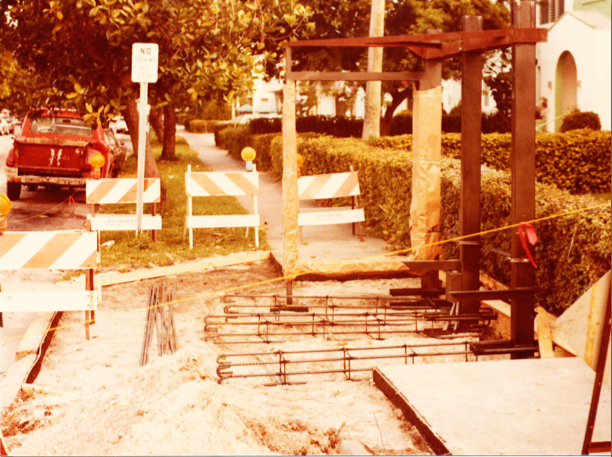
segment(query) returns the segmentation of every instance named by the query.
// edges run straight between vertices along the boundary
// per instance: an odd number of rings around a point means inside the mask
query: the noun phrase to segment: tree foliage
[[[439,30],[443,32],[462,31],[462,16],[467,15],[479,15],[483,17],[483,28],[487,30],[508,27],[510,12],[504,1],[476,0],[471,1],[457,0],[387,0],[385,6],[386,10],[385,25],[385,36],[425,33],[429,30]],[[371,2],[367,0],[302,0],[314,10],[313,21],[316,25],[314,37],[320,38],[363,37],[368,36]],[[352,71],[363,71],[366,67],[365,48],[306,48],[294,54],[297,69],[303,70]],[[414,71],[422,69],[422,60],[404,48],[386,48],[384,56],[383,71]],[[383,127],[389,127],[391,118],[397,107],[405,99],[411,95],[412,85],[399,82],[384,82],[382,91],[392,98],[386,112]],[[444,79],[457,77],[459,70],[459,59],[452,59],[444,63],[443,74]]]
[[[282,41],[290,39],[306,24],[309,16],[308,9],[291,0],[10,0],[2,6],[9,13],[2,16],[2,49],[10,51],[20,66],[30,70],[46,83],[43,88],[32,93],[39,105],[64,106],[69,104],[82,112],[86,121],[103,125],[119,114],[125,115],[134,145],[137,151],[136,126],[138,122],[135,102],[138,95],[136,86],[131,80],[131,51],[133,42],[155,43],[159,44],[159,80],[151,86],[150,103],[170,116],[174,116],[174,106],[190,102],[202,102],[217,98],[231,100],[251,87],[253,72],[261,65],[273,64],[278,58],[278,49]],[[148,158],[147,169],[157,169]],[[174,136],[164,134],[164,141]]]

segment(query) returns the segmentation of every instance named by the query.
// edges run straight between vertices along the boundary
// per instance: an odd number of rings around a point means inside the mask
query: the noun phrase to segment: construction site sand
[[[266,387],[261,378],[229,380],[219,385],[216,371],[218,354],[234,352],[259,352],[281,348],[302,350],[343,347],[346,341],[306,336],[284,344],[231,346],[216,345],[204,339],[203,316],[222,313],[223,304],[212,292],[268,280],[278,276],[268,261],[207,272],[185,274],[170,279],[177,284],[174,312],[179,348],[175,354],[159,357],[152,348],[148,366],[139,367],[150,286],[156,281],[150,281],[106,287],[98,310],[93,339],[85,340],[82,313],[65,313],[47,354],[33,394],[23,395],[3,416],[2,430],[13,455],[185,455],[338,454],[341,440],[357,440],[375,454],[430,454],[429,449],[421,435],[368,379],[360,381],[345,381],[342,374],[327,378],[309,377],[306,384]],[[418,286],[412,279],[337,281],[295,284],[295,295],[386,295],[391,287]],[[281,281],[256,286],[239,292],[254,294],[284,294],[285,286]],[[393,338],[394,342],[423,341],[423,337],[415,334],[402,338]],[[353,346],[384,343],[365,338],[349,342]]]

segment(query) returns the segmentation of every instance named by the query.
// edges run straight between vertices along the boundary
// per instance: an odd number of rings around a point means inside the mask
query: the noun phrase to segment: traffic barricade
[[[117,231],[137,230],[137,214],[96,214],[96,205],[119,204],[137,204],[137,178],[122,178],[120,179],[94,179],[86,181],[86,203],[92,205],[92,214],[86,215],[90,223],[91,230],[101,231],[119,230]],[[142,214],[142,229],[156,231],[162,229],[162,216],[156,214],[156,204],[161,202],[161,182],[159,178],[145,178],[144,183],[143,203],[153,203],[153,214]]]
[[[259,193],[259,177],[258,172],[192,172],[189,164],[185,177],[185,184],[187,199],[187,212],[185,229],[189,231],[189,238],[190,248],[193,249],[193,228],[215,228],[248,227],[255,227],[255,245],[259,248],[259,237],[260,217],[258,213],[257,197]],[[193,197],[238,196],[248,196],[252,197],[251,214],[221,215],[193,215]]]
[[[300,207],[298,214],[298,225],[300,229],[300,238],[302,238],[302,226],[325,225],[350,223],[357,224],[360,240],[363,240],[361,221],[365,221],[364,209],[358,207],[358,197],[360,193],[358,172],[351,171],[349,172],[304,176],[298,177],[298,186],[299,200],[318,200],[351,197],[353,204],[349,207],[336,207],[327,209],[319,208],[312,210]]]
[[[89,340],[89,324],[96,309],[98,296],[94,288],[94,270],[97,266],[99,257],[97,232],[77,230],[67,230],[65,231],[18,232],[5,231],[0,236],[0,270],[8,271],[38,269],[57,270],[86,270],[86,279],[85,290],[61,289],[55,285],[45,290],[31,290],[36,288],[41,289],[47,285],[29,283],[15,291],[3,289],[0,293],[0,312],[86,311],[86,335]]]

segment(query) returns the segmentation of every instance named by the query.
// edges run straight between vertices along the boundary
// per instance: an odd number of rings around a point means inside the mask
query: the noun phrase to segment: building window
[[[540,7],[540,24],[544,24],[556,22],[563,14],[565,11],[565,0],[543,0],[539,3]]]

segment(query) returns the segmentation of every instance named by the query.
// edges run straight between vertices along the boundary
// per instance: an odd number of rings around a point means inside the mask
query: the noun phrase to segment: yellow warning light
[[[4,194],[0,194],[0,216],[5,216],[10,212],[12,205],[10,199]]]
[[[297,165],[298,169],[299,167],[300,169],[304,162],[304,159],[302,155],[298,153],[297,156]]]
[[[256,150],[251,147],[245,147],[241,152],[241,158],[245,161],[252,161],[255,159],[256,155]]]
[[[90,165],[91,164],[93,168],[98,168],[98,169],[102,168],[105,164],[106,161],[104,157],[101,153],[96,153],[91,157],[90,161]]]

